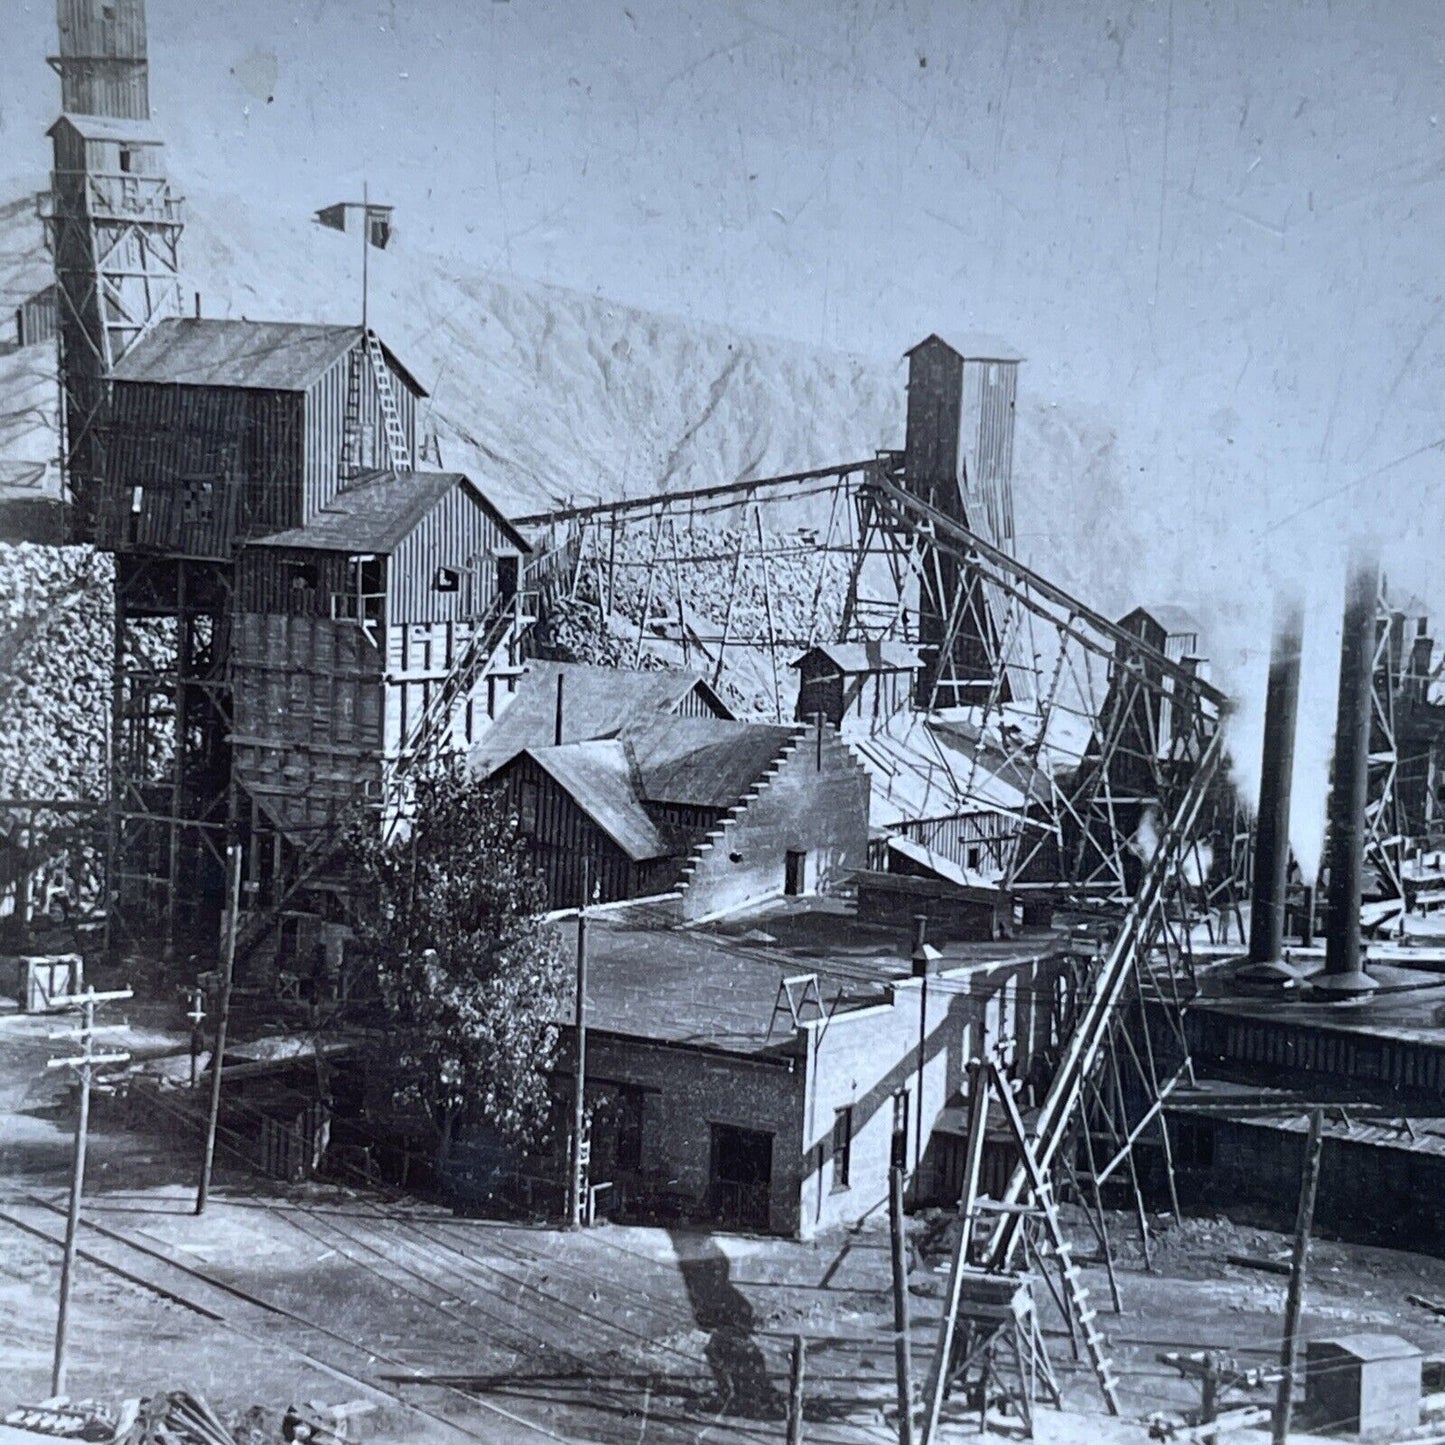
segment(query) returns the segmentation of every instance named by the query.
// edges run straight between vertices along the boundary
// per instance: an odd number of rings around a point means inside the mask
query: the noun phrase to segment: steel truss
[[[767,659],[771,679],[780,680],[783,650],[826,640],[898,639],[925,650],[916,704],[902,726],[951,728],[974,743],[971,774],[952,778],[960,810],[989,805],[986,783],[1003,774],[1024,786],[1004,882],[1025,900],[1094,911],[1103,925],[1097,943],[1075,953],[1058,983],[1053,1069],[1036,1113],[1025,1121],[1010,1091],[1005,1112],[1017,1120],[1017,1167],[996,1212],[994,1232],[974,1246],[979,1170],[967,1168],[961,1244],[954,1269],[1003,1277],[1032,1264],[1053,1294],[1076,1345],[1083,1340],[1112,1409],[1115,1383],[1069,1252],[1055,1194],[1078,1205],[1109,1270],[1111,1294],[1119,1304],[1104,1201],[1117,1192],[1132,1203],[1147,1260],[1150,1236],[1143,1200],[1160,1171],[1174,1204],[1172,1152],[1163,1103],[1191,1070],[1182,1014],[1193,993],[1191,938],[1201,922],[1224,938],[1236,922],[1249,831],[1223,767],[1225,697],[1187,661],[1174,660],[924,500],[910,485],[901,453],[882,453],[871,462],[691,493],[629,500],[526,518],[539,533],[538,583],[555,607],[579,603],[598,633],[623,630],[634,664],[650,651],[708,668],[715,681],[728,683],[735,659]],[[967,1315],[965,1290],[945,1310],[926,1427],[956,1375],[976,1364],[978,1341],[992,1336],[989,1319]],[[941,634],[919,639],[920,602],[943,623]],[[812,536],[800,540],[797,517],[805,505],[821,518]],[[779,680],[757,710],[787,715]],[[793,597],[780,603],[777,574],[786,565]],[[737,594],[751,582],[763,605]],[[981,1148],[983,1115],[970,1141]],[[976,1107],[988,1085],[974,1083]]]

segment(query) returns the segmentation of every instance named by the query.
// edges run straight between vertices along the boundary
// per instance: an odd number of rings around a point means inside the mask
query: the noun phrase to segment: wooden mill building
[[[412,471],[420,384],[376,334],[357,327],[171,318],[160,322],[117,366],[104,436],[105,482],[98,535],[116,557],[117,691],[116,917],[133,938],[210,933],[218,917],[225,841],[239,837],[249,845],[248,903],[261,912],[284,893],[325,822],[358,799],[381,800],[387,772],[417,740],[419,722],[464,654],[479,678],[514,649],[523,541],[466,477]],[[491,647],[473,638],[484,619]]]

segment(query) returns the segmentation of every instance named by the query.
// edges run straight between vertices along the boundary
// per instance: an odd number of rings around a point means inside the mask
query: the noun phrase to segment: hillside
[[[688,488],[860,458],[902,441],[905,368],[627,308],[597,297],[469,268],[466,262],[411,250],[403,228],[387,252],[371,251],[370,319],[432,393],[423,424],[438,436],[445,465],[467,470],[503,508],[517,514],[553,504]],[[0,792],[57,786],[101,794],[109,569],[68,556],[51,570],[38,550],[20,547],[0,556],[5,613],[0,625],[8,672]],[[1133,600],[1148,553],[1113,436],[1105,427],[1038,397],[1024,365],[1015,480],[1021,545],[1027,558],[1096,605],[1121,612]],[[191,196],[183,245],[188,296],[199,291],[205,316],[334,321],[360,316],[360,240],[232,198]],[[10,332],[0,346],[0,484],[56,450],[54,345],[16,349]],[[0,300],[6,312],[49,281],[48,262],[32,196],[0,206]],[[58,729],[57,718],[78,697],[72,721]]]
[[[470,471],[504,509],[529,512],[551,504],[680,489],[852,460],[902,442],[904,365],[814,350],[676,317],[640,312],[597,297],[469,268],[466,258],[441,258],[409,248],[404,223],[388,252],[371,251],[370,318],[432,394],[428,419],[440,437],[444,462]],[[269,214],[237,198],[190,195],[183,251],[188,295],[200,292],[204,315],[324,321],[360,319],[360,242],[295,216]],[[1062,579],[1109,607],[1129,596],[1124,580],[1077,547],[1107,521],[1117,534],[1127,476],[1107,427],[1051,404],[1031,390],[1025,363],[1016,456],[1019,521],[1025,547]],[[0,459],[43,458],[53,452],[54,350],[48,345],[18,351],[0,345]],[[32,202],[25,197],[0,208],[0,301],[6,313],[49,279],[43,240]],[[1122,535],[1119,556],[1137,552]]]

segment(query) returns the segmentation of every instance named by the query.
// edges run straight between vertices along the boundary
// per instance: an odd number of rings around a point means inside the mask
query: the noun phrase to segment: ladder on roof
[[[364,336],[367,354],[376,384],[385,431],[391,469],[396,472],[409,472],[413,469],[412,458],[391,382],[391,376],[380,341],[374,330],[366,329]]]
[[[344,410],[342,448],[339,482],[343,490],[356,482],[362,472],[362,432],[360,399],[365,359],[360,348],[353,348],[348,357],[347,391]]]

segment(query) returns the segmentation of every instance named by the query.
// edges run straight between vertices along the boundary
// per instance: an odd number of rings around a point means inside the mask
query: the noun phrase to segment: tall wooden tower
[[[959,522],[1004,551],[1014,551],[1012,460],[1018,354],[991,338],[965,338],[954,346],[933,334],[908,351],[909,370],[903,486],[950,520]],[[919,598],[918,638],[923,662],[916,681],[916,701],[920,707],[955,707],[984,702],[996,685],[1008,701],[1009,677],[994,668],[999,642],[995,603],[987,588],[946,549],[925,548]]]
[[[114,368],[160,317],[178,314],[180,303],[178,249],[182,211],[165,175],[163,147],[149,120],[148,67],[143,0],[57,0],[60,46],[51,62],[60,75],[63,113],[48,133],[54,145],[51,190],[44,212],[56,272],[62,392],[63,463],[76,540],[92,540],[104,462],[102,431]]]

